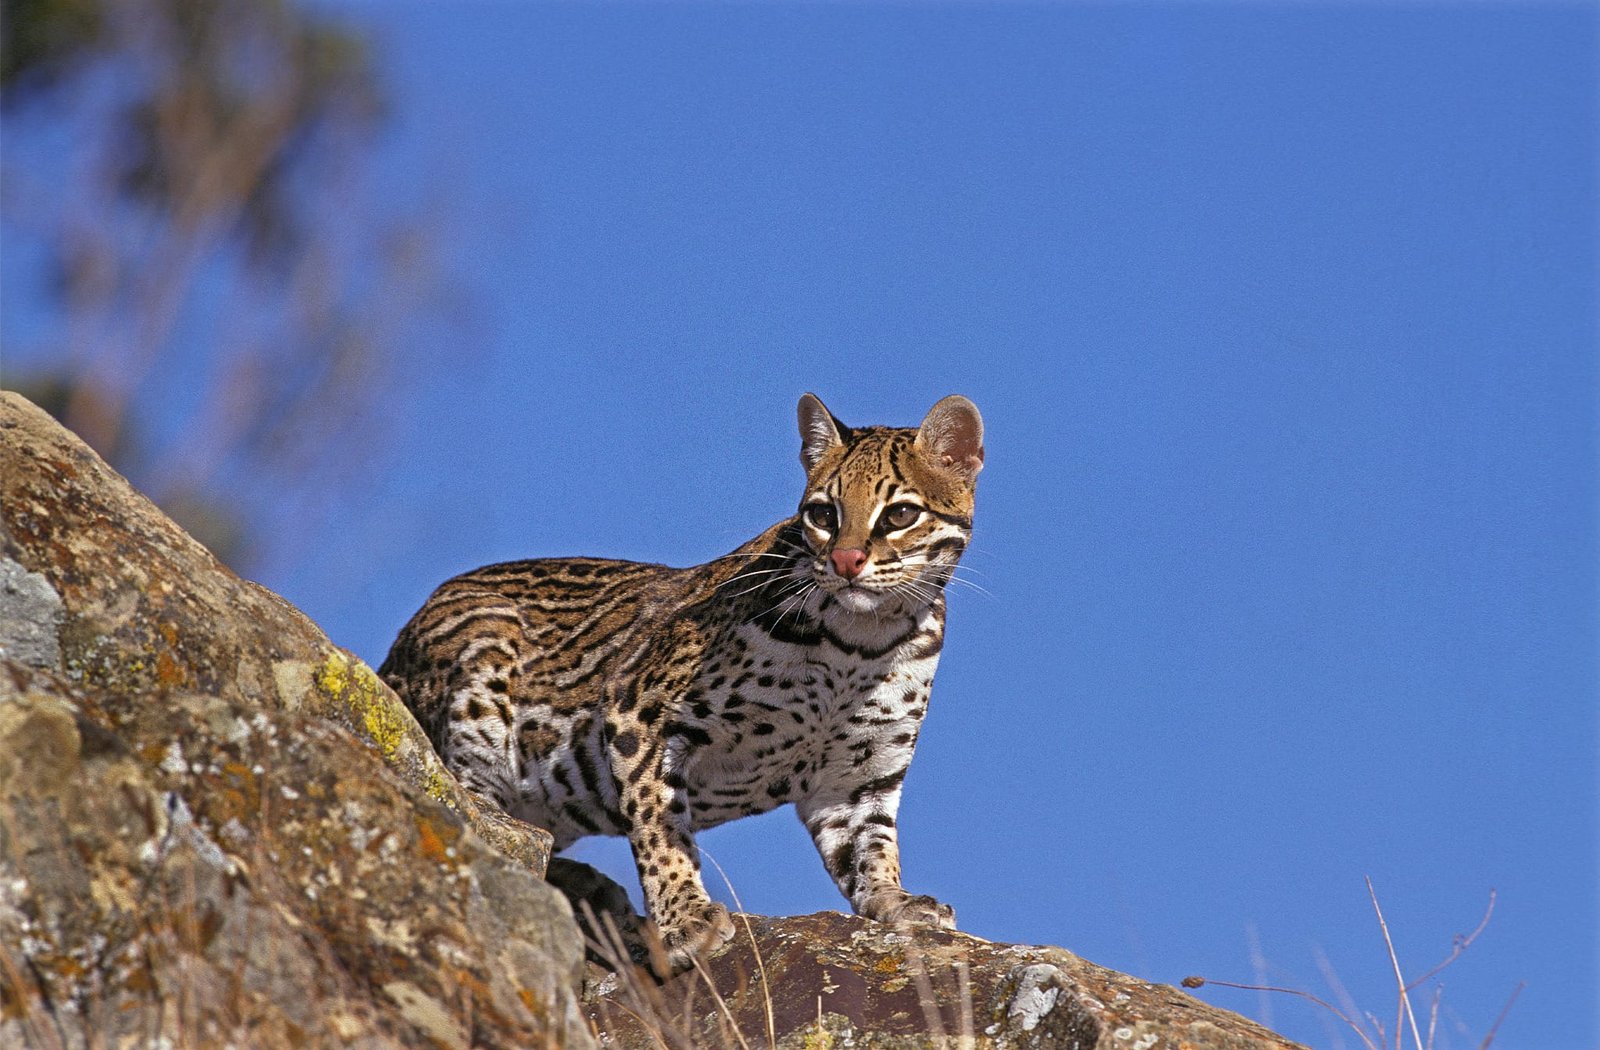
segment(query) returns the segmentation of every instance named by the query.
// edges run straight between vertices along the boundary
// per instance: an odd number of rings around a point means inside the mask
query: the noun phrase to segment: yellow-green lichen
[[[452,809],[456,809],[456,797],[442,769],[435,765],[429,764],[424,785],[424,789],[428,796],[445,804]]]
[[[349,683],[349,662],[341,652],[333,651],[315,671],[315,680],[319,689],[331,698],[341,698]]]
[[[408,720],[371,669],[363,662],[351,659],[337,649],[328,655],[314,672],[314,678],[320,691],[331,699],[339,700],[347,706],[384,757],[393,760],[406,736]]]

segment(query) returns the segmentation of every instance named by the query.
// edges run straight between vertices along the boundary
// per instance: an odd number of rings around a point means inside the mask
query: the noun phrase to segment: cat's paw
[[[666,951],[668,969],[674,974],[690,969],[695,959],[705,960],[734,937],[736,929],[728,910],[721,904],[708,901],[696,909],[694,913],[680,919],[670,927],[661,927],[661,939]]]
[[[894,925],[930,925],[940,929],[955,930],[955,915],[952,907],[926,895],[914,895],[901,891],[894,895],[881,894],[873,900],[871,909],[863,912],[868,918]]]

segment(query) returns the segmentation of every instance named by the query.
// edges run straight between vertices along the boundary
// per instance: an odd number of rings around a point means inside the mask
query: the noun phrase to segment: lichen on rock
[[[584,983],[583,946],[568,903],[544,881],[551,838],[460,787],[403,704],[370,669],[279,596],[230,572],[74,437],[16,394],[0,392],[0,1046],[85,1048],[107,1046],[618,1047],[759,1047],[800,1050],[936,1047],[1283,1050],[1294,1044],[1175,990],[1097,967],[1062,949],[1001,945],[937,929],[899,930],[833,912],[788,918],[741,917],[736,941],[696,970],[659,986],[624,961]],[[626,907],[625,891],[561,857],[548,869],[599,907]],[[648,929],[638,916],[622,915],[618,928],[631,939]]]
[[[402,704],[361,661],[335,645],[286,601],[228,571],[65,430],[13,393],[0,394],[0,727],[0,1046],[280,1046],[593,1045],[575,998],[582,947],[565,901],[541,880],[550,840],[542,831],[489,815],[449,775]]]
[[[585,999],[587,1013],[612,1047],[641,1050],[662,1045],[710,1046],[765,1045],[769,1031],[778,1050],[833,1046],[874,1050],[1076,1048],[1083,1050],[1131,1050],[1135,1045],[1193,1050],[1293,1050],[1296,1045],[1241,1017],[1207,1005],[1170,986],[1152,983],[1096,966],[1061,948],[998,944],[956,932],[924,927],[897,929],[852,916],[827,912],[785,918],[741,917],[740,933],[725,951],[702,968],[677,977],[658,989],[639,987],[638,979],[605,979],[604,971],[592,964]]]

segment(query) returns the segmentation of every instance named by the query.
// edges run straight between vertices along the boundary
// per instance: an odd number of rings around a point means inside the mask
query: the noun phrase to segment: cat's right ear
[[[808,474],[829,449],[843,444],[843,428],[815,394],[805,393],[799,401],[797,412],[802,444],[800,458]]]

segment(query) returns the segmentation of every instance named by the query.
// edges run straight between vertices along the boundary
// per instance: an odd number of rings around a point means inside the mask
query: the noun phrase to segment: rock
[[[542,880],[549,836],[483,808],[445,771],[410,714],[373,674],[280,597],[231,573],[73,437],[21,397],[6,392],[0,402],[0,1046],[592,1046],[575,999],[582,949],[567,903]]]
[[[1170,986],[1153,984],[1091,964],[1063,949],[1000,944],[928,927],[900,930],[836,912],[786,918],[736,916],[739,933],[731,947],[699,971],[690,971],[659,987],[637,972],[609,975],[592,966],[585,1008],[607,1045],[629,1050],[674,1046],[768,1046],[789,1050],[893,1050],[934,1047],[1015,1048],[1070,1048],[1084,1050],[1290,1050],[1298,1046],[1237,1015],[1212,1007]]]
[[[0,660],[12,660],[37,667],[55,667],[59,664],[60,651],[57,632],[62,613],[61,599],[42,575],[31,573],[10,558],[0,558]]]
[[[253,705],[314,713],[340,723],[374,747],[396,774],[463,816],[488,841],[542,875],[552,841],[546,832],[507,818],[498,809],[464,791],[444,767],[407,709],[364,663],[335,645],[294,606],[265,588],[236,576],[71,434],[19,394],[0,391],[0,557],[38,575],[66,609],[56,635],[60,667],[73,682],[126,695],[179,689],[204,692]]]
[[[567,902],[540,878],[548,868],[586,907],[626,909],[623,889],[581,864],[549,861],[550,836],[508,817],[459,787],[394,693],[285,600],[229,571],[70,434],[18,395],[0,392],[0,1047],[485,1047],[752,1048],[1051,1047],[1129,1050],[1281,1050],[1294,1044],[1178,991],[1103,969],[1060,949],[1005,945],[932,929],[902,931],[832,912],[791,918],[737,917],[740,937],[697,970],[661,984],[627,962],[609,972],[589,963],[585,999],[583,945]],[[621,913],[619,944],[590,948],[614,958],[649,960],[647,924]]]

